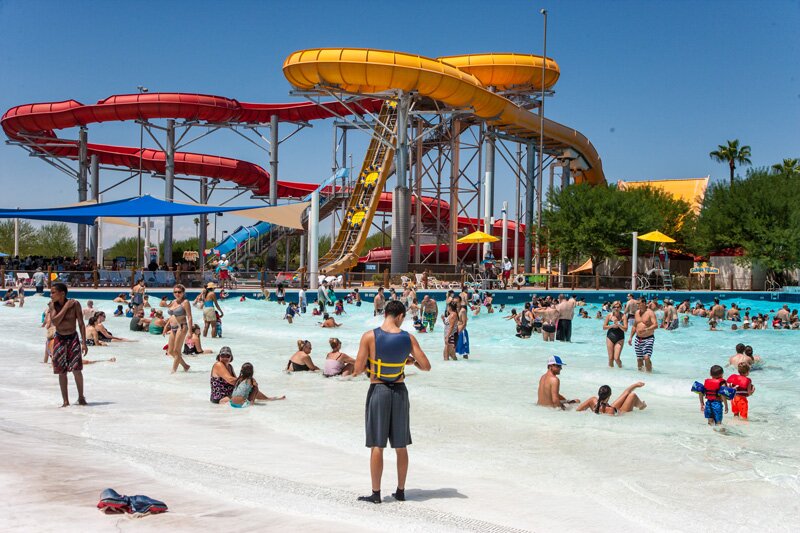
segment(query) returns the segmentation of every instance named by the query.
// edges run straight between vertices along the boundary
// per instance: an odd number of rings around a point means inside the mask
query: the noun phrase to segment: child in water
[[[742,362],[737,365],[738,374],[733,374],[727,379],[728,384],[736,390],[736,395],[732,401],[732,411],[734,416],[744,420],[748,419],[748,414],[749,406],[748,397],[754,393],[754,387],[752,384],[752,380],[748,377],[750,372],[750,366],[747,362]]]
[[[728,405],[727,398],[719,394],[720,388],[727,385],[727,381],[723,378],[724,372],[722,367],[718,365],[713,365],[710,370],[710,377],[704,381],[704,393],[699,395],[701,411],[703,411],[709,425],[721,425],[723,417],[723,402],[724,404],[724,413],[728,413]]]
[[[340,315],[345,312],[344,311],[344,307],[343,300],[339,299],[340,300],[337,300],[335,304],[334,312],[336,315]]]
[[[418,333],[427,333],[427,329],[425,325],[420,318],[421,317],[416,317],[415,316],[413,325],[415,329]]]

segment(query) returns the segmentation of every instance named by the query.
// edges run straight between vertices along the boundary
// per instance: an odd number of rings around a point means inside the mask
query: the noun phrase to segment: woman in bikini
[[[354,368],[355,359],[340,351],[342,344],[338,338],[330,338],[329,343],[332,351],[327,354],[323,374],[326,378],[340,375],[345,376],[352,375]]]
[[[184,371],[188,371],[191,367],[182,358],[181,348],[184,344],[184,340],[189,332],[188,325],[192,323],[191,305],[185,297],[185,288],[181,283],[172,288],[175,299],[170,305],[167,312],[170,317],[167,327],[169,333],[168,348],[167,353],[174,358],[172,369],[172,373],[176,372],[179,365],[183,367]]]
[[[642,411],[647,407],[646,403],[639,398],[637,394],[633,392],[636,388],[645,386],[644,382],[637,382],[627,388],[614,402],[609,404],[609,400],[611,395],[611,388],[607,385],[601,386],[596,397],[592,397],[583,402],[576,410],[579,411],[590,409],[596,414],[604,414],[614,416],[623,413],[631,412],[635,407]]]
[[[288,372],[309,371],[316,371],[320,369],[315,366],[310,356],[312,345],[308,340],[297,340],[298,351],[290,357],[285,370]]]
[[[608,366],[613,367],[615,363],[620,368],[622,367],[621,360],[621,352],[624,346],[625,335],[628,325],[627,318],[622,312],[620,302],[614,302],[611,312],[604,318],[603,328],[606,332],[606,343],[608,355]]]

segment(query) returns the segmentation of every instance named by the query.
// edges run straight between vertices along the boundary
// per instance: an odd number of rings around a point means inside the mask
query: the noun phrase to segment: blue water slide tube
[[[246,227],[242,226],[238,228],[217,246],[214,248],[221,254],[228,254],[241,244],[245,243],[249,239],[258,237],[269,232],[272,225],[265,222],[258,222],[256,225]]]

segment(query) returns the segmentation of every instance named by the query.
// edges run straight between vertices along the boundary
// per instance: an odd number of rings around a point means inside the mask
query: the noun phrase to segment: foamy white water
[[[258,381],[269,395],[287,394],[287,400],[240,410],[210,404],[208,378],[214,356],[188,357],[192,372],[169,375],[170,360],[162,354],[163,337],[128,332],[128,319],[107,319],[110,331],[139,341],[89,349],[90,360],[117,356],[117,363],[90,365],[84,369],[89,407],[61,409],[56,375],[41,362],[44,336],[38,321],[46,300],[32,296],[23,310],[0,308],[0,349],[7,373],[0,386],[0,424],[5,440],[2,474],[8,480],[21,479],[19,459],[45,450],[62,461],[33,461],[35,483],[5,484],[0,523],[19,529],[55,529],[53,513],[30,516],[17,501],[22,497],[29,510],[48,506],[48,472],[86,468],[98,495],[82,494],[73,503],[74,519],[61,529],[85,530],[117,521],[92,509],[105,486],[167,500],[172,515],[131,523],[135,527],[234,527],[244,530],[262,530],[270,525],[306,529],[472,530],[603,531],[637,527],[650,531],[731,529],[790,530],[800,529],[800,400],[796,348],[800,331],[707,332],[699,319],[677,332],[657,332],[653,376],[637,373],[632,349],[625,345],[622,370],[608,369],[601,320],[576,320],[571,345],[514,338],[513,325],[494,313],[471,320],[471,360],[443,363],[441,329],[418,337],[434,366],[430,374],[409,369],[413,440],[406,504],[362,505],[353,500],[369,490],[368,451],[364,446],[363,413],[367,379],[326,379],[316,373],[287,375],[282,371],[297,339],[310,339],[315,363],[322,365],[330,336],[340,337],[344,351],[354,356],[361,332],[380,323],[365,308],[348,307],[339,330],[320,329],[309,314],[291,325],[281,320],[283,308],[271,302],[225,302],[224,340],[206,340],[206,348],[232,347],[236,372],[244,361],[253,362]],[[708,429],[690,384],[706,377],[711,364],[725,363],[737,342],[752,344],[768,365],[751,375],[757,390],[750,403],[750,423],[738,423],[726,416],[726,434]],[[550,353],[561,355],[568,365],[561,374],[564,395],[585,399],[606,383],[617,393],[641,378],[648,384],[639,391],[649,409],[616,418],[536,408],[536,384]],[[392,453],[388,451],[383,486],[385,496],[396,486]],[[100,309],[113,311],[111,302],[99,302]],[[71,400],[77,399],[70,377]],[[77,477],[73,483],[92,486]]]

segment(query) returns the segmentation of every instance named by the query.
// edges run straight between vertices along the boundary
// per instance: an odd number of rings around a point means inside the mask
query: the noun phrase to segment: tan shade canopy
[[[230,211],[231,214],[266,222],[280,226],[297,229],[303,229],[302,220],[302,215],[304,211],[310,204],[310,202],[300,202],[280,206],[241,210],[242,211]]]
[[[593,267],[593,263],[591,258],[590,258],[580,266],[579,267],[568,272],[568,274],[581,273],[579,272],[591,271]]]

